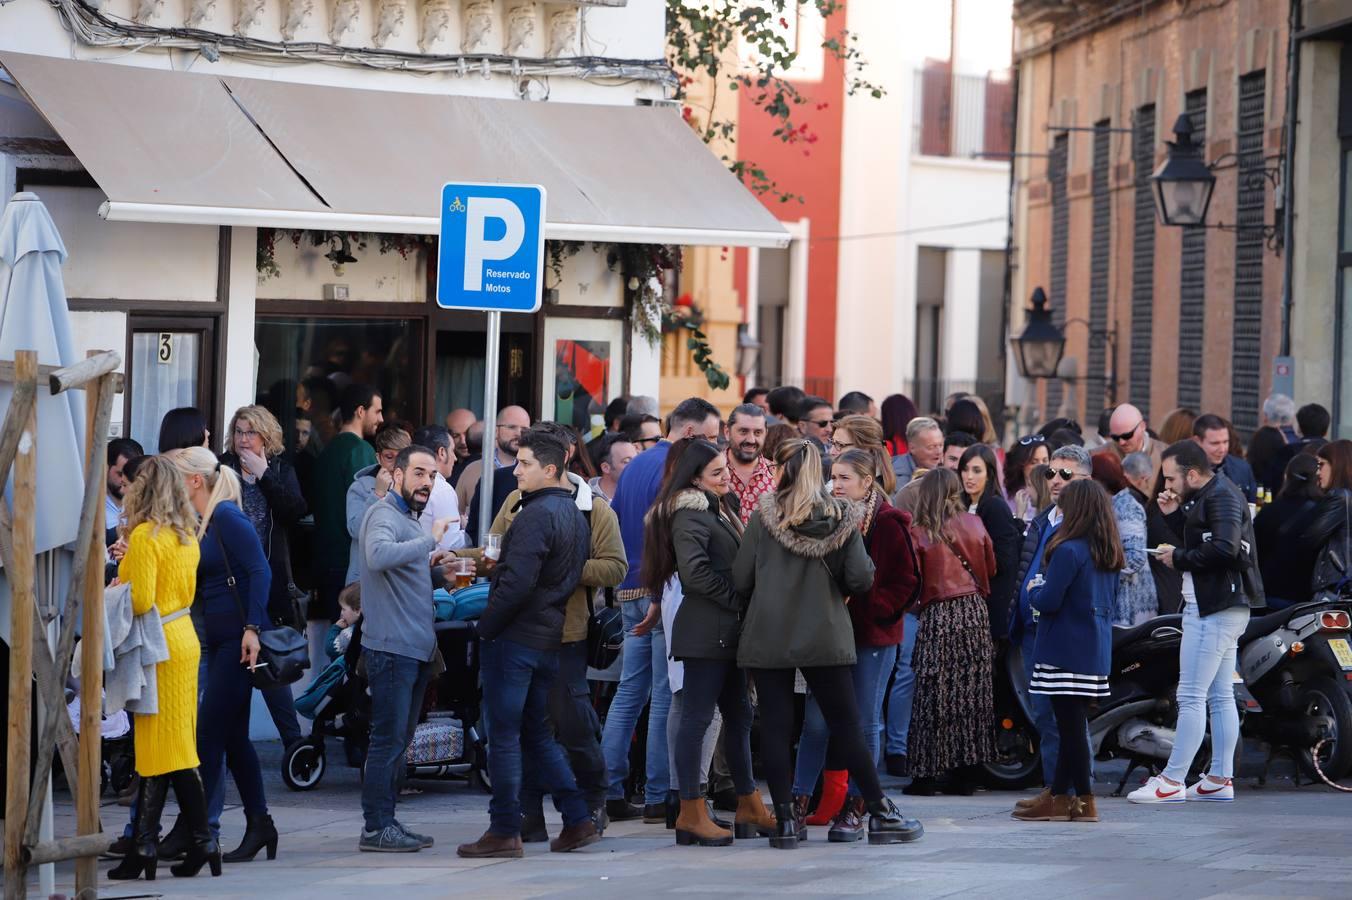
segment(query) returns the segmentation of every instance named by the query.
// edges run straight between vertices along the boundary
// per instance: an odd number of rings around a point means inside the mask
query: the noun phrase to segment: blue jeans
[[[913,701],[915,676],[911,665],[915,642],[919,626],[918,615],[907,613],[904,617],[904,629],[903,640],[899,648],[890,691],[888,695],[885,751],[887,755],[906,756]]]
[[[1044,784],[1050,786],[1054,781],[1060,742],[1059,733],[1049,695],[1028,693],[1028,697],[1039,738],[1039,746]],[[1027,625],[1023,633],[1021,649],[1025,680],[1024,689],[1028,690],[1034,669],[1034,648],[1036,640],[1036,628]]]
[[[562,747],[555,738],[549,711],[549,694],[558,671],[559,651],[537,650],[509,640],[481,640],[481,668],[484,710],[489,746],[488,766],[492,784],[489,833],[500,836],[520,835],[522,811],[521,800],[523,772],[528,765],[533,777],[554,799],[555,804],[562,814],[565,826],[573,826],[589,818],[590,810],[578,787]]]
[[[397,794],[406,770],[406,752],[416,727],[431,670],[429,663],[409,657],[383,651],[363,649],[371,702],[371,721],[369,745],[365,762],[361,798],[366,831],[379,831],[394,824]]]
[[[599,742],[600,728],[598,717],[591,701],[587,677],[587,641],[563,643],[558,654],[558,672],[548,698],[550,724],[566,754],[573,774],[590,807],[594,809],[604,806],[606,787],[606,769]],[[539,815],[542,809],[544,786],[536,771],[527,770],[520,801],[527,815]]]
[[[646,756],[645,804],[663,804],[670,783],[666,730],[671,694],[668,683],[666,638],[660,624],[645,636],[634,636],[631,631],[646,615],[651,605],[651,598],[638,598],[620,603],[625,633],[620,684],[610,705],[603,730],[602,745],[609,780],[608,799],[624,799],[624,781],[629,774],[629,747],[639,717],[645,704],[649,704]]]
[[[886,647],[857,647],[857,664],[853,668],[852,677],[865,744],[876,764],[879,755],[882,726],[882,709],[889,677],[895,666],[899,648],[894,645]],[[809,691],[805,704],[804,722],[799,743],[793,790],[794,795],[811,795],[826,761],[830,733],[825,719],[814,695]],[[849,790],[851,795],[860,795],[852,778]]]
[[[219,835],[219,819],[224,803],[225,766],[229,767],[240,793],[246,815],[265,815],[267,811],[260,764],[249,734],[253,685],[247,668],[240,664],[240,646],[237,640],[231,640],[204,646],[203,655],[207,660],[207,676],[202,687],[198,721],[197,744],[201,762],[200,771],[208,804],[208,820],[214,834]]]
[[[1205,735],[1208,706],[1210,711],[1212,755],[1208,774],[1220,778],[1231,778],[1240,724],[1233,686],[1238,640],[1249,622],[1250,612],[1247,607],[1232,607],[1204,617],[1199,615],[1196,603],[1185,603],[1183,615],[1183,635],[1180,648],[1180,679],[1177,691],[1178,719],[1174,747],[1163,776],[1175,782],[1183,782]]]

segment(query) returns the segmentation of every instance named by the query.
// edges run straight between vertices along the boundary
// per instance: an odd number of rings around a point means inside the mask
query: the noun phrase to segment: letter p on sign
[[[441,197],[441,226],[438,259],[437,302],[443,308],[514,312],[534,312],[540,305],[544,248],[545,191],[542,187],[522,185],[450,184],[443,186]]]

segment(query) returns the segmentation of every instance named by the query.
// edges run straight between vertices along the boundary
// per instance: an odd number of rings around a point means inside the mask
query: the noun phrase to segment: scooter
[[[1269,744],[1269,762],[1280,753],[1290,753],[1307,776],[1315,780],[1321,773],[1334,782],[1352,772],[1352,637],[1352,602],[1345,599],[1326,599],[1300,604],[1251,620],[1239,642],[1239,668],[1244,682],[1235,689],[1241,710],[1241,733]]]

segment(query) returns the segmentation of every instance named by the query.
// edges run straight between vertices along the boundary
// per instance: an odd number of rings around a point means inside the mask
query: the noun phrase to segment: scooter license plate
[[[1340,639],[1337,638],[1328,640],[1328,643],[1342,669],[1347,670],[1352,670],[1352,647],[1347,639]]]

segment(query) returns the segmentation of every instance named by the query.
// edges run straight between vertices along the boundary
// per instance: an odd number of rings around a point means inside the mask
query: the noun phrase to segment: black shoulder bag
[[[262,689],[295,683],[310,666],[308,643],[302,634],[290,626],[278,626],[258,633],[260,649],[256,666],[251,672],[251,679],[255,687]],[[226,582],[238,607],[243,626],[249,625],[247,613],[238,593],[236,580],[231,569],[228,553],[218,533],[212,532],[218,545],[226,571]]]
[[[586,588],[588,606],[587,661],[589,667],[601,670],[608,669],[619,655],[624,638],[623,618],[621,612],[611,604],[611,590],[606,590],[604,606],[597,610],[594,604],[595,589]],[[587,510],[585,514],[590,531],[592,524],[592,510]]]

